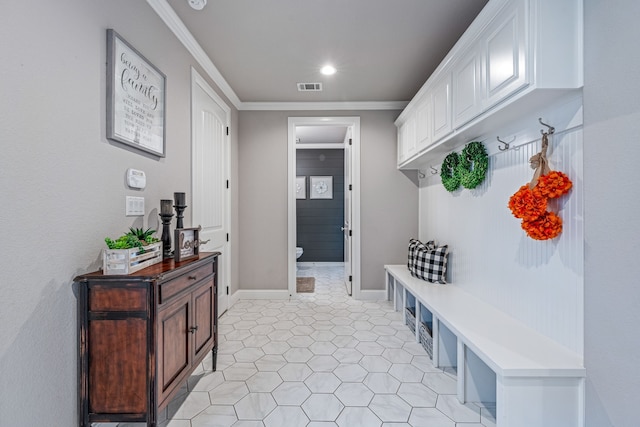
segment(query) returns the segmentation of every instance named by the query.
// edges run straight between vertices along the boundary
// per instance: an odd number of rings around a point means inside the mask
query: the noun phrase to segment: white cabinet
[[[436,141],[448,135],[452,131],[451,114],[451,74],[447,73],[438,81],[433,85],[431,92],[433,125],[431,135],[432,141]]]
[[[529,84],[527,69],[527,50],[525,26],[525,21],[529,3],[529,0],[520,0],[507,3],[504,8],[496,15],[480,38],[482,57],[482,68],[484,70],[482,110],[487,109]]]
[[[583,32],[583,0],[490,0],[485,7],[395,122],[399,129],[398,167],[402,169],[418,169],[440,160],[449,152],[490,129],[506,124],[516,116],[524,117],[540,106],[554,102],[572,91],[579,91],[583,84],[582,58]]]
[[[453,67],[452,78],[453,102],[453,127],[459,127],[476,117],[482,112],[482,90],[481,85],[482,81],[481,72],[481,50],[477,45],[473,45],[471,49],[463,55]]]

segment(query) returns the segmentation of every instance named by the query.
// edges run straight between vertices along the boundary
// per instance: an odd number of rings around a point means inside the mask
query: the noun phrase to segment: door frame
[[[296,210],[296,126],[341,126],[352,127],[352,153],[351,166],[353,191],[352,192],[352,222],[351,226],[352,234],[352,295],[354,299],[360,299],[361,287],[361,275],[360,204],[360,117],[351,116],[347,117],[288,117],[288,250],[287,254],[288,276],[288,289],[291,296],[296,295],[296,231],[297,227]]]
[[[199,74],[195,68],[191,67],[191,93],[190,91],[191,141],[191,197],[193,197],[194,184],[193,165],[195,161],[193,147],[195,143],[196,134],[195,129],[194,104],[193,91],[196,85],[202,90],[225,112],[225,126],[229,129],[231,125],[231,109],[225,102],[211,87],[203,77]],[[225,250],[220,267],[222,274],[218,274],[217,293],[216,299],[222,298],[226,299],[226,307],[225,311],[229,309],[229,294],[227,291],[231,285],[231,237],[224,245]],[[228,131],[224,139],[224,145],[225,158],[224,161],[226,178],[229,182],[231,173],[230,166],[231,148],[229,132]],[[231,200],[229,186],[224,192],[225,204],[226,208],[224,213],[225,217],[225,227],[230,237],[231,217]],[[193,208],[190,213],[192,226],[196,226],[193,223]],[[218,318],[223,313],[219,312],[215,314]],[[216,300],[216,308],[218,305]]]

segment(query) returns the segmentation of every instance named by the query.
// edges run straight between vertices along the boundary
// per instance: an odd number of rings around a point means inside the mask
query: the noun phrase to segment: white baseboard
[[[289,299],[290,295],[288,290],[242,290],[238,290],[231,295],[229,299],[229,307],[231,307],[240,300],[249,300],[280,299]]]
[[[342,267],[344,266],[344,262],[296,262],[297,267]]]
[[[387,290],[360,290],[359,294],[357,298],[359,300],[363,300],[372,301],[387,300]]]

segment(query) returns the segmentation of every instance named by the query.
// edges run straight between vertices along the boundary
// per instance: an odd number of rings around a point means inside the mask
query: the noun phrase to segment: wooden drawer
[[[211,276],[214,272],[214,266],[212,262],[186,273],[175,279],[159,284],[159,304],[162,304],[166,302],[183,291],[206,277]]]
[[[146,311],[147,297],[147,289],[139,287],[114,287],[99,285],[92,285],[89,291],[88,298],[90,311]]]

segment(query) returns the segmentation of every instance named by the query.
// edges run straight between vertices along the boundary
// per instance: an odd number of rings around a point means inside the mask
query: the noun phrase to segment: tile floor
[[[293,300],[246,300],[238,302],[220,318],[218,362],[217,371],[212,372],[210,355],[197,369],[176,398],[161,415],[161,427],[376,427],[472,427],[495,426],[495,409],[471,403],[462,406],[456,399],[455,370],[434,368],[429,358],[402,320],[401,313],[394,311],[389,301],[371,302],[354,300],[346,294],[341,267],[313,266],[299,270],[299,276],[316,276],[316,288],[314,294],[300,294]],[[145,424],[120,424],[119,427],[137,427]],[[102,427],[118,424],[95,424]]]

